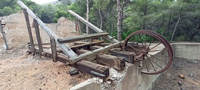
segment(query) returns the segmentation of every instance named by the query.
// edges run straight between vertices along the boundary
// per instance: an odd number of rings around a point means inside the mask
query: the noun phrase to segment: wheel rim
[[[122,49],[128,51],[132,51],[136,53],[136,55],[134,59],[136,61],[141,61],[142,63],[141,68],[142,66],[142,73],[145,74],[152,75],[157,74],[163,72],[167,69],[168,69],[172,62],[173,58],[173,53],[172,49],[170,45],[165,38],[160,35],[160,34],[147,30],[139,30],[135,32],[134,32],[127,37],[124,41],[123,46],[122,44]],[[157,55],[159,57],[155,57],[153,54],[157,53],[158,54],[158,52],[162,52],[161,55]],[[163,53],[165,54],[162,54]]]

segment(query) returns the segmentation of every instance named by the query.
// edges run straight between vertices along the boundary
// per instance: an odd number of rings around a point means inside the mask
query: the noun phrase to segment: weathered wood
[[[98,55],[100,53],[106,52],[111,49],[115,47],[117,47],[121,44],[119,43],[120,42],[116,43],[106,46],[105,47],[94,50],[92,52],[88,52],[80,55],[77,57],[70,57],[70,60],[72,60],[68,63],[72,64],[75,63],[85,57],[90,57],[91,56]]]
[[[5,33],[3,30],[3,26],[2,25],[0,20],[0,28],[4,41],[6,48],[7,51],[9,49],[6,38]]]
[[[93,50],[101,48],[104,48],[101,46],[91,46],[90,49]]]
[[[134,63],[134,57],[137,55],[133,52],[129,51],[122,51],[119,49],[112,49],[114,50],[110,50],[111,55],[114,55],[119,57],[123,57],[125,60],[126,61],[130,63]]]
[[[59,37],[45,25],[32,11],[21,1],[17,1],[17,2],[22,8],[27,10],[27,12],[32,18],[36,20],[41,27],[48,35],[53,37],[56,41],[56,42],[60,48],[61,48],[64,53],[70,57],[77,57],[77,54],[66,45],[64,44],[60,44],[57,40]]]
[[[30,44],[31,48],[30,48],[32,53],[35,53],[34,49],[35,50],[34,42],[31,29],[29,18],[28,14],[26,9],[23,9],[24,14],[25,18],[26,24],[28,31],[30,42]]]
[[[36,34],[37,42],[38,42],[39,52],[40,56],[41,56],[43,51],[41,38],[40,35],[39,27],[37,22],[34,18],[34,26]]]
[[[71,10],[67,10],[68,12],[81,21],[85,24],[87,25],[92,29],[97,32],[102,32],[104,31],[100,29],[94,25],[83,18]],[[108,35],[107,38],[108,41],[113,42],[119,42],[119,41]]]
[[[96,55],[92,55],[88,57],[84,57],[83,59],[89,61],[94,61],[96,57]],[[79,49],[81,50],[77,50],[76,53],[80,55],[81,54],[89,52],[91,52],[91,51],[83,49]]]
[[[100,37],[109,35],[107,34],[109,33],[96,33],[96,34],[82,35],[71,37],[60,39],[58,39],[58,42],[63,43],[67,43],[77,41],[88,39]]]
[[[101,55],[97,55],[97,58],[96,56],[97,63],[99,63],[110,67],[114,68],[118,70],[123,70],[125,66],[125,62],[124,58],[120,57],[118,57],[110,55],[103,54]]]
[[[114,68],[118,70],[123,70],[125,66],[125,62],[124,58],[120,57],[118,57],[110,55],[103,54],[99,54],[95,56],[86,57],[82,59],[89,61],[94,61],[96,59],[97,62],[101,64],[103,64],[110,67]],[[91,52],[92,51],[81,49],[76,51],[78,52],[76,53],[80,54],[87,53],[87,52]]]
[[[74,50],[86,47],[89,47],[94,45],[98,45],[104,42],[105,41],[97,41],[95,42],[91,42],[90,44],[90,42],[83,44],[71,46],[69,47],[73,50]]]
[[[57,62],[57,58],[56,60],[57,55],[57,51],[56,47],[57,49],[55,39],[52,37],[50,37],[51,47],[52,55],[54,63],[55,62]]]
[[[78,62],[73,66],[76,68],[80,70],[81,71],[85,72],[94,76],[99,77],[105,79],[109,76],[109,67],[94,63],[93,63],[89,61],[82,60]]]

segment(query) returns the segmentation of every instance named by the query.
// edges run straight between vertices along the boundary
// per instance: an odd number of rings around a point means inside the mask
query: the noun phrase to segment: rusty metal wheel
[[[124,41],[123,46],[122,44],[122,49],[126,51],[135,52],[134,62],[136,62],[138,61],[142,63],[140,65],[142,69],[142,73],[145,74],[152,75],[157,74],[163,72],[170,67],[171,64],[173,59],[173,52],[171,47],[167,40],[159,34],[158,33],[147,30],[139,30],[135,32],[134,32],[127,37]]]

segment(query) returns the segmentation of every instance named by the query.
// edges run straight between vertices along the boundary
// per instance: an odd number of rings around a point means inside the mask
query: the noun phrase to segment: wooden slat
[[[70,57],[77,57],[77,54],[66,45],[64,44],[60,44],[57,40],[59,37],[45,25],[32,11],[21,1],[17,1],[17,2],[22,8],[27,10],[27,12],[32,18],[36,20],[41,27],[48,35],[53,37],[56,41],[56,42],[60,48],[61,48],[64,53]]]
[[[58,42],[63,43],[67,43],[77,41],[83,40],[87,39],[101,37],[106,36],[109,34],[107,33],[95,33],[97,34],[83,35],[82,35],[71,37],[60,39],[58,39]]]
[[[39,27],[37,22],[34,18],[34,25],[37,39],[39,50],[40,57],[42,54],[43,48],[42,47],[42,43],[40,35]]]
[[[79,20],[83,22],[83,23],[87,25],[92,29],[97,32],[102,32],[104,31],[100,29],[94,25],[83,18],[71,10],[67,10],[67,11]],[[111,42],[115,43],[119,42],[119,41],[108,35],[107,37],[107,41],[108,40]]]
[[[57,61],[56,56],[57,58],[57,48],[56,50],[57,46],[56,48],[56,43],[54,39],[52,38],[54,37],[50,37],[51,47],[52,54],[53,60],[55,63]]]

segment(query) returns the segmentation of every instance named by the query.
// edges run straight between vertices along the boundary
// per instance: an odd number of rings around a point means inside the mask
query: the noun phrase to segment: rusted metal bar
[[[56,56],[57,58],[57,52],[55,39],[52,37],[50,37],[51,47],[52,54],[53,60],[55,63],[57,61]]]
[[[57,40],[59,37],[45,25],[32,11],[21,1],[17,1],[17,2],[22,8],[27,10],[27,12],[32,18],[36,20],[41,27],[48,35],[53,37],[56,41],[56,42],[63,52],[70,57],[77,57],[77,54],[66,45],[64,44],[59,43]]]
[[[83,22],[83,23],[87,25],[92,29],[97,32],[102,32],[104,31],[100,29],[94,25],[83,18],[71,10],[67,10],[67,11],[79,20]],[[119,42],[119,41],[112,37],[108,35],[107,38],[108,41],[115,43]]]
[[[34,26],[36,34],[38,45],[39,49],[39,53],[41,57],[43,51],[41,38],[40,35],[39,27],[37,22],[34,18]]]
[[[109,35],[107,34],[109,33],[96,33],[96,34],[82,35],[71,37],[60,39],[58,39],[58,42],[63,43],[67,43],[76,41],[83,40],[87,39],[100,37],[105,36]]]
[[[7,51],[9,49],[6,38],[5,33],[3,30],[3,26],[2,25],[4,24],[1,23],[2,21],[0,19],[0,26],[1,31],[4,41],[6,48]]]
[[[23,9],[24,14],[27,27],[30,41],[30,45],[31,47],[30,48],[32,53],[35,53],[34,49],[35,50],[34,42],[31,29],[29,18],[28,14],[26,9]]]

